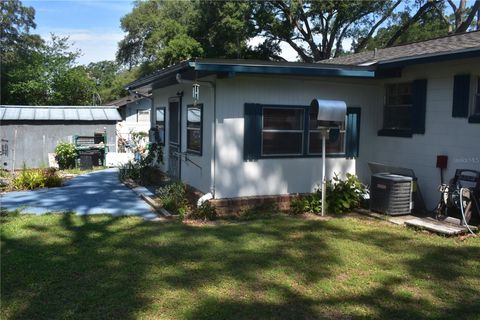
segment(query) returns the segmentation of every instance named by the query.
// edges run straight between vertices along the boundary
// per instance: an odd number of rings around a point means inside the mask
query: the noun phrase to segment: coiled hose
[[[467,223],[464,211],[463,200],[463,191],[465,190],[469,190],[470,192],[470,189],[466,188],[461,188],[460,191],[460,207],[463,221],[461,222],[466,226],[468,230],[471,234],[475,235],[475,234]],[[472,200],[475,204],[477,209],[477,213],[479,213],[480,215],[479,205],[474,195],[472,195]]]

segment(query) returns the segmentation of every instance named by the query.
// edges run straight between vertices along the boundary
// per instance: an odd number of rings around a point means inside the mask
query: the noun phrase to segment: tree
[[[26,7],[18,0],[2,0],[0,3],[0,30],[1,34],[0,41],[0,49],[2,53],[7,49],[24,43],[25,37],[29,35],[29,30],[37,27],[34,21],[35,11],[32,7]]]
[[[91,63],[86,67],[88,76],[93,80],[96,86],[96,91],[100,98],[98,102],[99,104],[103,104],[112,101],[128,94],[128,92],[124,90],[124,86],[138,78],[139,74],[139,68],[134,68],[130,70],[122,68],[117,62],[104,60],[99,62]]]
[[[379,29],[375,36],[370,39],[364,49],[369,50],[373,50],[376,48],[382,48],[387,47],[387,44],[392,45],[397,45],[430,39],[448,35],[449,31],[449,25],[444,21],[439,12],[434,11],[430,11],[416,22],[412,23],[407,30],[399,34],[399,36],[394,38],[395,42],[391,42],[393,35],[397,33],[400,26],[404,25],[405,21],[410,18],[407,14],[403,13],[397,15],[394,19],[395,22],[388,26]]]
[[[285,1],[281,0],[272,0],[268,1],[258,1],[255,11],[255,18],[260,34],[272,43],[286,42],[297,52],[300,60],[306,62],[320,61],[344,53],[343,42],[347,39],[353,39],[352,48],[356,53],[370,46],[374,37],[379,33],[380,38],[375,39],[384,46],[389,46],[401,42],[401,38],[406,39],[412,38],[415,33],[408,31],[415,29],[422,32],[422,38],[444,34],[448,27],[443,21],[444,3],[439,0],[402,0],[368,1],[357,0],[351,1],[342,1],[330,0],[326,1],[300,0]],[[469,25],[473,16],[471,12],[477,9],[478,0],[470,10],[463,22]],[[430,27],[441,26],[440,30],[432,30],[431,34],[419,28],[426,25]]]
[[[466,0],[460,0],[457,6],[453,0],[449,0],[447,1],[451,8],[453,12],[454,20],[453,18],[454,23],[454,27],[455,33],[465,32],[471,27],[475,17],[480,15],[480,1],[476,0],[472,7],[468,8]],[[480,19],[477,18],[476,25],[478,31],[480,28]],[[447,21],[449,21],[448,17],[443,18]]]
[[[119,49],[117,53],[117,59],[120,63],[129,67],[140,65],[142,74],[194,57],[235,58],[261,56],[266,50],[253,50],[248,44],[248,39],[254,36],[257,32],[252,19],[252,12],[253,6],[251,2],[223,1],[172,1],[150,0],[142,2],[136,2],[133,11],[122,18],[121,25],[126,34],[125,38],[119,43]]]
[[[81,66],[76,66],[75,62],[80,52],[71,52],[69,48],[68,38],[57,37],[53,34],[51,40],[42,44],[42,45],[19,56],[17,60],[13,61],[14,67],[9,67],[6,74],[7,82],[2,84],[5,89],[4,103],[11,104],[34,105],[66,105],[91,104],[95,86],[94,82],[88,77],[85,67]]]
[[[84,67],[76,65],[76,60],[80,53],[70,51],[70,45],[67,38],[61,38],[53,35],[50,41],[46,42],[37,35],[30,34],[30,30],[36,27],[34,20],[35,12],[33,8],[23,6],[19,0],[6,0],[0,2],[1,14],[0,24],[2,29],[1,40],[1,93],[2,103],[9,104],[42,105],[57,105],[90,104],[95,87],[93,81],[89,79]]]

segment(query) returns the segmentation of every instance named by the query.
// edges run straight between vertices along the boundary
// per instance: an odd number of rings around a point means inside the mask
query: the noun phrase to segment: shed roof
[[[417,58],[422,56],[431,55],[449,54],[472,51],[480,48],[480,31],[470,32],[450,35],[433,39],[421,41],[374,50],[357,53],[343,56],[327,60],[323,60],[318,63],[325,64],[362,65],[372,65],[378,63],[385,63],[394,60]]]
[[[0,121],[10,121],[14,120],[31,121],[114,121],[120,121],[121,117],[116,107],[106,106],[30,106],[8,105],[0,105]]]

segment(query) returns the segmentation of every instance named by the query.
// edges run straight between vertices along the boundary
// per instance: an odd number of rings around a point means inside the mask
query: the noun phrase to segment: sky
[[[133,1],[127,0],[23,0],[22,4],[33,7],[36,11],[35,19],[37,26],[34,32],[41,35],[45,39],[50,39],[50,32],[60,36],[68,36],[72,44],[72,48],[81,50],[82,54],[78,60],[78,64],[86,64],[103,60],[114,60],[118,42],[123,38],[124,34],[120,27],[120,18],[132,11]],[[282,56],[288,60],[295,61],[297,54],[288,44],[282,44],[281,47],[283,52]],[[261,42],[261,38],[257,37],[250,41],[250,45],[255,45]]]
[[[118,42],[122,39],[124,34],[120,27],[120,18],[132,10],[134,1],[126,0],[67,0],[63,1],[55,0],[25,0],[21,2],[25,5],[33,7],[36,11],[35,20],[37,27],[33,33],[39,34],[46,39],[50,38],[50,32],[60,36],[68,36],[73,45],[72,47],[82,51],[82,56],[78,59],[78,63],[83,64],[104,60],[114,60]]]

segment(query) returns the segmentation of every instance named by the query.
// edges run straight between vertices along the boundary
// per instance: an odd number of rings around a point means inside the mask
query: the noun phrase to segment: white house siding
[[[362,107],[360,154],[371,151],[367,137],[372,135],[374,130],[368,127],[376,126],[371,119],[363,115],[374,111],[378,102],[379,85],[377,81],[365,79],[340,79],[328,78],[320,79],[278,76],[272,77],[264,76],[243,75],[232,78],[217,80],[217,135],[215,196],[217,198],[311,192],[321,181],[322,158],[261,159],[253,162],[244,162],[243,158],[244,124],[244,103],[296,105],[309,105],[313,98],[345,100],[348,106]],[[339,158],[327,158],[327,175],[330,179],[334,173],[356,172],[355,160],[350,160]]]
[[[125,108],[126,116],[125,120],[117,123],[117,144],[118,142],[118,138],[121,137],[127,140],[131,140],[131,132],[143,132],[148,133],[150,126],[150,120],[144,121],[138,121],[137,114],[139,110],[144,111],[146,110],[151,112],[150,109],[151,103],[150,99],[141,99],[133,102],[128,103]]]
[[[181,179],[186,183],[196,188],[205,193],[210,191],[211,183],[211,159],[213,147],[213,93],[213,89],[201,84],[199,104],[203,104],[203,120],[202,155],[187,154],[188,158],[200,167],[198,167],[187,161],[181,161]],[[181,138],[182,152],[186,152],[187,137],[186,136],[186,125],[187,105],[193,104],[192,91],[192,85],[186,84],[180,84],[153,90],[154,107],[166,107],[166,124],[165,137],[166,143],[163,148],[164,160],[164,164],[159,167],[166,172],[168,169],[168,152],[169,130],[168,126],[170,117],[168,107],[169,98],[176,97],[177,92],[184,92],[181,108]]]
[[[437,188],[440,183],[440,173],[436,166],[436,155],[448,155],[448,167],[444,175],[446,182],[454,175],[456,169],[460,168],[480,170],[480,123],[468,123],[467,118],[452,118],[453,87],[454,75],[459,74],[471,74],[480,75],[480,59],[469,59],[453,62],[435,63],[424,65],[407,67],[403,70],[401,78],[389,79],[383,83],[390,83],[411,81],[417,79],[427,79],[426,134],[414,134],[412,138],[390,137],[377,136],[377,130],[382,128],[383,111],[384,84],[381,85],[381,93],[379,97],[377,112],[364,113],[362,109],[362,140],[358,163],[362,165],[372,161],[409,168],[413,169],[418,177],[418,182],[426,202],[427,208],[433,208],[438,201],[439,195]],[[361,175],[364,179],[369,176]]]

